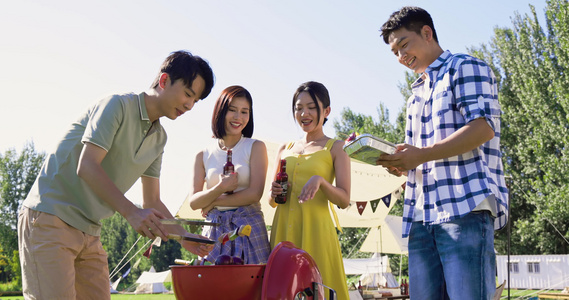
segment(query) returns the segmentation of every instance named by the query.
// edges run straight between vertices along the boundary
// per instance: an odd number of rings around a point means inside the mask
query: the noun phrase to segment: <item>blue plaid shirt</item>
[[[445,51],[438,59],[429,66],[418,80],[413,83],[413,95],[408,99],[405,143],[420,147],[432,145],[446,138],[471,121],[483,117],[495,132],[494,138],[473,150],[453,157],[426,162],[417,169],[409,170],[405,194],[403,221],[403,238],[408,236],[413,218],[418,192],[416,181],[416,170],[422,171],[423,219],[424,224],[438,224],[459,218],[469,213],[485,199],[492,194],[496,197],[496,210],[495,229],[499,229],[506,225],[508,197],[504,176],[500,147],[500,117],[501,113],[495,76],[489,66],[479,59],[463,54],[455,54]]]

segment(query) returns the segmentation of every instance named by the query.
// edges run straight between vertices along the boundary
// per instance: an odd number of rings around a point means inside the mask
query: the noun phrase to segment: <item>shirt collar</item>
[[[145,93],[143,92],[139,94],[138,95],[138,101],[140,114],[141,120],[149,120],[148,114],[147,111],[145,104],[144,97]]]
[[[427,77],[432,81],[433,73],[438,71],[443,65],[452,55],[451,51],[446,50],[432,63],[425,70],[412,86],[415,86],[421,84],[425,81]]]
[[[436,71],[441,68],[441,67],[450,57],[452,55],[450,51],[446,50],[430,65],[426,68],[425,73],[430,73],[434,71]]]

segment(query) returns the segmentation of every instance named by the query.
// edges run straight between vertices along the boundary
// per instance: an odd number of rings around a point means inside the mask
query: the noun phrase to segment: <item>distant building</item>
[[[510,262],[509,266],[510,274],[510,288],[521,289],[557,289],[561,290],[569,286],[569,255],[510,255]],[[498,282],[501,283],[508,279],[508,256],[504,255],[497,255],[497,264]],[[506,288],[509,286],[506,282]]]

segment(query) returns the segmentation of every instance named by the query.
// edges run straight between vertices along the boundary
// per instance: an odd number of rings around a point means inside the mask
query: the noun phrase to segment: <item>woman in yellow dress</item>
[[[335,290],[337,294],[337,299],[344,300],[349,298],[341,251],[335,227],[329,212],[329,205],[345,208],[350,204],[350,159],[343,150],[343,141],[331,139],[324,134],[323,127],[331,110],[329,94],[325,86],[317,82],[310,81],[301,85],[294,94],[292,106],[295,119],[304,132],[304,138],[281,146],[276,157],[278,167],[281,159],[286,159],[286,165],[289,185],[286,203],[277,205],[273,199],[284,191],[278,182],[272,181],[270,205],[277,207],[272,226],[270,242],[273,249],[280,241],[289,241],[309,253],[316,263],[323,279],[323,284]],[[335,177],[336,185],[332,185]]]

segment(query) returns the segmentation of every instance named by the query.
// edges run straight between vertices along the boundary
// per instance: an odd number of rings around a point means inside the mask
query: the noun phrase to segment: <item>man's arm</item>
[[[415,168],[419,165],[426,162],[455,156],[472,150],[488,141],[494,137],[494,131],[484,118],[479,118],[470,122],[446,138],[430,146],[419,148],[406,144],[401,144],[397,146],[397,153],[390,155],[384,155],[377,161],[378,165],[382,165],[393,173],[397,171],[392,168],[398,169],[399,174]]]
[[[106,150],[91,143],[85,143],[79,159],[77,175],[84,180],[97,196],[101,198],[115,210],[119,212],[139,234],[153,239],[157,236],[167,240],[167,232],[164,226],[159,221],[165,217],[160,211],[153,209],[139,209],[129,200],[125,196],[116,186],[108,176],[100,164],[107,154]]]
[[[160,183],[158,178],[142,176],[141,179],[143,194],[143,207],[146,209],[152,209],[158,211],[168,219],[172,219],[174,218],[163,202],[160,197]],[[205,256],[213,249],[213,245],[208,245],[190,241],[184,240],[180,241],[180,243],[185,249],[199,256]],[[166,234],[173,233],[182,236],[191,236],[205,238],[205,237],[189,233],[180,225],[163,225],[160,223],[159,225],[167,228]]]

